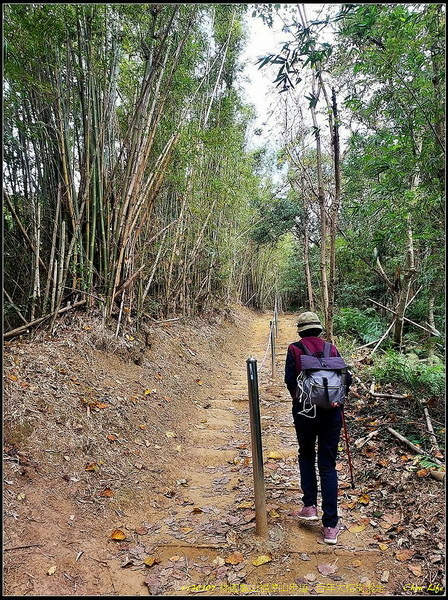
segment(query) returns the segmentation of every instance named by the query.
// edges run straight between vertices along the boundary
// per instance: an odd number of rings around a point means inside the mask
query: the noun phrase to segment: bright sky
[[[254,147],[260,146],[268,140],[275,146],[280,143],[282,111],[283,94],[279,94],[272,83],[276,76],[276,66],[266,66],[261,69],[255,64],[258,58],[271,53],[277,53],[281,48],[282,43],[288,40],[288,34],[282,32],[282,22],[276,19],[272,28],[265,25],[260,17],[251,17],[252,11],[250,8],[246,17],[248,26],[249,38],[245,51],[241,58],[247,63],[244,72],[244,76],[248,81],[242,83],[246,93],[248,102],[254,105],[259,116],[251,128],[249,146]],[[307,18],[314,19],[325,5],[321,4],[306,4],[305,8]],[[253,130],[262,129],[262,135],[253,135]]]

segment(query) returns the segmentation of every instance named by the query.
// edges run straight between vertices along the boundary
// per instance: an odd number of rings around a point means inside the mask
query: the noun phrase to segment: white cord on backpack
[[[309,393],[305,391],[303,383],[303,379],[300,374],[297,379],[297,387],[299,391],[298,397],[303,404],[303,410],[296,414],[301,415],[308,418],[315,418],[317,413],[316,405],[311,403],[311,398]],[[313,410],[314,414],[312,415],[308,414]],[[309,404],[309,408],[306,408],[307,404],[307,400]]]

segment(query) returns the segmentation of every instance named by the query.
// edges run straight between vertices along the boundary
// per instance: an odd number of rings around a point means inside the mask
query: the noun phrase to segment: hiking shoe
[[[319,519],[316,506],[306,506],[302,508],[302,509],[297,515],[297,517],[303,520],[314,521]]]
[[[338,535],[340,531],[340,527],[337,525],[334,527],[324,527],[324,542],[328,544],[335,544],[337,543]]]

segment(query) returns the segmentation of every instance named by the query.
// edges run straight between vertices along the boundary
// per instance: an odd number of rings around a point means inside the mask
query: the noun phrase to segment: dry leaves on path
[[[252,561],[253,566],[260,566],[264,564],[268,563],[272,561],[272,554],[270,553],[266,553],[268,554],[261,555]]]
[[[336,564],[330,564],[326,563],[324,564],[319,564],[318,563],[317,568],[320,573],[325,576],[331,575],[337,572],[338,568]]]

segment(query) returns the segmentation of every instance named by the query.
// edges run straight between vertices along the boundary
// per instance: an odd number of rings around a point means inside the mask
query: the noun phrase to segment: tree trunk
[[[401,282],[399,282],[399,289],[398,302],[395,308],[396,314],[397,316],[394,331],[393,341],[395,346],[401,350],[404,320],[404,315],[411,286],[413,280],[415,275],[415,262],[414,255],[413,234],[410,214],[407,217],[407,233],[406,264],[404,273]]]
[[[311,105],[311,111],[316,141],[316,166],[318,185],[318,201],[320,212],[320,261],[321,283],[321,289],[322,311],[324,315],[325,330],[327,335],[332,336],[332,320],[329,314],[329,295],[328,282],[327,259],[327,246],[328,226],[323,179],[322,152],[320,129],[318,125],[315,105]],[[313,88],[312,93],[316,99],[320,90],[316,94],[316,77],[313,72]]]
[[[315,310],[314,295],[312,283],[311,274],[309,254],[309,226],[308,213],[305,207],[305,213],[306,215],[304,225],[304,239],[303,256],[305,271],[307,287],[307,292],[309,309],[314,312]]]

